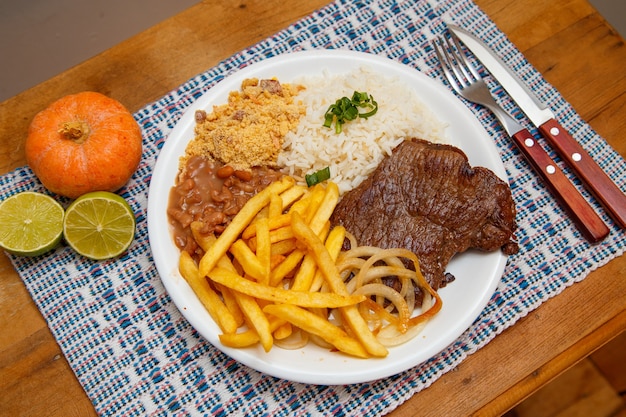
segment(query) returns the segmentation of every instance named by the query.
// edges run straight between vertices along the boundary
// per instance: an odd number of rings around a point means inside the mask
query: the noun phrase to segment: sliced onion
[[[409,328],[406,332],[402,333],[398,331],[396,327],[391,325],[387,326],[380,331],[377,335],[377,339],[385,346],[396,346],[404,343],[414,338],[422,331],[426,324],[426,322],[423,322],[418,325]]]
[[[337,266],[349,292],[356,294],[363,294],[369,297],[358,309],[383,345],[391,346],[403,343],[419,334],[425,325],[441,308],[441,299],[428,283],[421,273],[417,256],[407,249],[384,249],[368,246],[356,246],[354,237],[347,233],[346,236],[350,239],[351,249],[340,254],[337,260]],[[424,294],[422,305],[415,317],[410,316],[415,307],[415,291],[416,287],[421,289]],[[382,283],[382,279],[393,276],[400,281],[400,292]],[[406,268],[406,260],[413,264],[413,268]]]
[[[292,350],[299,349],[307,345],[309,340],[309,334],[296,327],[294,327],[293,331],[290,336],[283,339],[274,339],[274,344],[279,347],[288,350]]]
[[[335,347],[331,344],[327,342],[322,338],[314,334],[308,334],[310,341],[315,344],[323,348],[330,349],[335,349]]]
[[[369,296],[374,295],[379,295],[390,301],[395,306],[398,313],[398,327],[401,332],[405,332],[408,328],[408,323],[410,316],[410,310],[404,298],[400,294],[392,288],[383,284],[367,284],[355,290],[354,294],[361,294]]]

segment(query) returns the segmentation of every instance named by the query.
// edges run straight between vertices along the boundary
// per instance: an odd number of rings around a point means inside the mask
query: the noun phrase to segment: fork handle
[[[601,168],[573,137],[554,119],[550,119],[538,128],[541,133],[559,153],[560,155],[576,173],[594,195],[604,206],[608,213],[622,228],[626,228],[626,196]]]
[[[528,130],[522,129],[511,136],[513,140],[532,166],[541,177],[564,209],[568,211],[570,216],[585,238],[592,243],[596,243],[604,239],[609,233],[609,229],[591,206],[569,180],[535,139]]]

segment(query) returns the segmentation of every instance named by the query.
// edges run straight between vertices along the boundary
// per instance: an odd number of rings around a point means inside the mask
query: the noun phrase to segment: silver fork
[[[512,118],[493,98],[489,89],[480,74],[469,60],[458,39],[451,32],[449,37],[441,36],[432,42],[445,76],[453,89],[461,96],[467,100],[484,106],[493,112],[509,135],[534,169],[541,177],[563,208],[567,210],[582,234],[592,243],[598,242],[605,238],[610,231],[594,210],[551,158],[537,142],[531,133]]]

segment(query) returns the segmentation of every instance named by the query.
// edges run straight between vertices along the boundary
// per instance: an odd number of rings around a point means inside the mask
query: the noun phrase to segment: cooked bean
[[[188,191],[193,189],[195,185],[194,179],[188,178],[181,183],[179,188],[183,191]]]
[[[240,170],[237,170],[233,172],[235,176],[243,181],[250,181],[252,178],[252,172]]]
[[[214,211],[210,213],[205,217],[205,224],[208,226],[205,228],[209,229],[212,226],[223,224],[226,219],[226,214],[220,211]]]
[[[218,203],[222,203],[228,200],[227,198],[223,198],[223,194],[221,190],[215,189],[210,191],[210,199],[214,202]]]
[[[234,168],[228,165],[225,165],[217,170],[217,174],[218,178],[220,178],[224,179],[229,177],[235,173],[235,172]]]

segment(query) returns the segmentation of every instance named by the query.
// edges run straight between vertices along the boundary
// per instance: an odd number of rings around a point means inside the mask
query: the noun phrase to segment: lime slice
[[[109,192],[99,191],[85,194],[74,201],[66,211],[63,227],[65,241],[77,252],[86,257],[97,260],[112,258],[122,254],[130,245],[134,238],[136,223],[134,213],[126,201],[121,196]]]
[[[48,195],[35,192],[22,192],[9,197],[0,204],[0,246],[8,252],[22,256],[37,256],[54,249],[60,242],[63,230],[64,209],[58,202]]]

